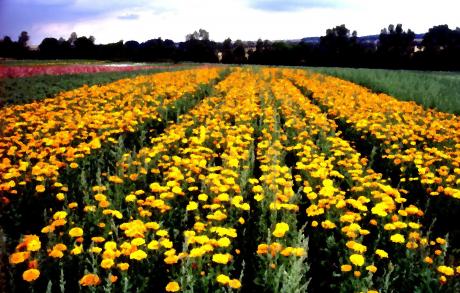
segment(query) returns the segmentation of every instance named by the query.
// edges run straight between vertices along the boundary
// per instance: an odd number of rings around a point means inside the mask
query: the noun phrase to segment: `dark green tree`
[[[28,42],[30,38],[27,32],[28,31],[22,31],[18,38],[18,44],[20,48],[28,48]]]
[[[60,51],[61,47],[59,41],[55,38],[47,38],[43,39],[39,46],[39,50],[41,58],[45,58],[50,59],[55,58],[60,55]]]
[[[230,38],[226,38],[228,39],[225,39],[222,45],[222,58],[221,62],[227,64],[231,64],[235,62],[234,59],[232,44],[232,40]]]
[[[396,27],[392,24],[386,29],[382,30],[379,36],[379,42],[377,52],[378,52],[378,56],[382,62],[381,61],[381,66],[386,67],[395,67],[406,66],[409,64],[410,58],[414,52],[415,46],[414,40],[415,38],[415,33],[409,29],[407,31],[404,31],[401,24],[397,24]]]
[[[245,48],[243,43],[241,40],[237,40],[234,44],[233,53],[234,59],[234,63],[241,64],[246,63],[246,61],[247,61]]]

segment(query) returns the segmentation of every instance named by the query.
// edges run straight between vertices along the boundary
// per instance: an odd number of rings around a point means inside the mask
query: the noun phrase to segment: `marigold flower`
[[[26,244],[26,249],[29,251],[38,251],[41,247],[41,243],[38,236],[34,235],[26,235],[24,241]]]
[[[377,271],[377,267],[373,265],[370,265],[366,267],[366,270],[371,271],[369,272],[375,273]]]
[[[362,255],[358,254],[352,254],[349,258],[352,263],[357,266],[363,266],[365,261],[364,257]]]
[[[130,259],[134,259],[139,261],[144,259],[148,256],[147,255],[143,250],[136,250],[136,251],[131,253],[130,255]]]
[[[43,193],[46,189],[44,185],[37,185],[35,188],[36,191],[40,193]]]
[[[116,266],[122,271],[124,271],[128,270],[129,266],[129,264],[127,263],[120,263]]]
[[[180,290],[180,287],[178,283],[174,281],[172,281],[167,284],[166,288],[165,288],[167,292],[176,292]]]
[[[287,231],[289,231],[289,225],[287,223],[281,222],[276,224],[275,231],[272,233],[274,236],[279,238],[284,236]]]
[[[231,255],[229,254],[222,254],[218,253],[213,255],[212,260],[217,263],[223,264],[227,264],[230,260],[231,259]]]
[[[230,280],[230,279],[227,275],[221,274],[219,275],[218,275],[216,279],[217,281],[218,282],[224,285],[228,284]]]
[[[388,258],[388,253],[385,251],[381,249],[378,249],[374,252],[381,258]]]
[[[344,272],[348,272],[352,270],[352,266],[348,264],[343,265],[341,267],[341,271]]]
[[[219,239],[218,239],[217,243],[219,247],[228,247],[230,244],[231,243],[229,238],[228,237],[224,237]]]
[[[79,282],[81,286],[96,286],[100,284],[101,282],[101,281],[98,275],[94,274],[87,274],[81,278]]]
[[[105,269],[110,269],[113,265],[114,267],[114,263],[113,259],[103,259],[101,262],[101,267]]]
[[[268,245],[266,244],[259,244],[257,250],[257,254],[266,254],[268,251]]]
[[[32,269],[34,268],[30,269],[29,269],[23,272],[22,279],[28,282],[30,282],[35,281],[40,275],[40,271],[37,269]]]
[[[395,243],[405,243],[405,239],[403,235],[398,233],[397,234],[393,234],[390,238],[391,241]]]
[[[187,206],[186,209],[186,211],[192,211],[197,209],[198,207],[198,203],[194,201],[190,201]]]
[[[438,272],[439,272],[447,276],[453,276],[454,274],[455,273],[453,268],[446,266],[442,265],[437,268]]]
[[[177,255],[169,255],[171,256],[167,256],[164,260],[165,263],[168,264],[174,264],[178,262],[179,258]]]
[[[30,255],[30,253],[28,252],[16,252],[12,254],[9,259],[10,264],[18,264],[24,262]]]
[[[78,227],[76,227],[72,228],[69,232],[69,235],[72,237],[79,237],[83,235],[83,229],[82,229]]]
[[[115,283],[118,279],[118,276],[117,276],[110,274],[109,279],[111,283]]]
[[[228,282],[228,286],[234,289],[239,289],[241,286],[241,282],[237,279],[232,279]]]

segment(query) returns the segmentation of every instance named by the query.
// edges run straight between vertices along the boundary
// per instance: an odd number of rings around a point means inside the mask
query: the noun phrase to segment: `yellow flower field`
[[[414,103],[402,102],[383,94],[376,94],[349,82],[296,69],[257,67],[214,68],[210,67],[142,76],[105,85],[79,88],[39,102],[0,109],[0,238],[7,240],[0,247],[4,256],[0,266],[10,277],[0,281],[13,291],[62,292],[454,292],[460,290],[460,225],[452,218],[460,208],[460,121],[458,116],[425,109]]]

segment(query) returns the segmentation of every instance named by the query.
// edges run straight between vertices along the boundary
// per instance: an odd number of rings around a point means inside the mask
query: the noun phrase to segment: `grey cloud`
[[[117,17],[118,19],[125,20],[135,20],[139,18],[139,15],[137,14],[125,14],[127,15],[122,15]]]
[[[326,1],[314,0],[289,0],[285,1],[281,0],[252,0],[248,3],[250,7],[260,10],[275,11],[293,11],[302,9],[313,8],[335,7],[339,6],[339,1],[325,0]]]

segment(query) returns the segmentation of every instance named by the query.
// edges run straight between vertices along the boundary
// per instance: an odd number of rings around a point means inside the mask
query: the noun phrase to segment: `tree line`
[[[204,28],[187,35],[185,41],[177,43],[171,40],[159,38],[140,43],[136,41],[119,42],[106,44],[95,44],[95,37],[78,36],[73,32],[67,40],[63,38],[58,39],[50,37],[43,39],[37,50],[32,50],[28,45],[29,36],[27,32],[22,32],[16,42],[7,36],[0,40],[0,56],[14,58],[55,59],[92,59],[122,61],[151,62],[171,61],[176,62],[184,61],[235,64],[252,64],[275,65],[356,67],[407,69],[460,70],[460,28],[451,29],[446,25],[434,26],[420,38],[416,40],[416,34],[409,29],[405,31],[400,23],[381,30],[380,34],[374,38],[363,39],[358,37],[356,31],[352,32],[343,25],[328,29],[325,35],[313,40],[309,38],[298,41],[280,41],[258,40],[254,42],[228,39],[222,42],[216,42],[209,39],[209,34]]]

